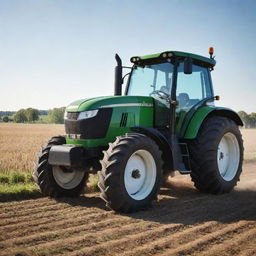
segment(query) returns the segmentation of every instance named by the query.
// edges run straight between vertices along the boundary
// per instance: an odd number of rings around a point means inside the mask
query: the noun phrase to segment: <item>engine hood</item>
[[[79,112],[96,109],[103,108],[125,107],[140,106],[146,106],[148,107],[153,106],[153,98],[151,97],[139,96],[109,96],[105,97],[89,98],[78,100],[76,101],[67,106],[66,111],[71,112]]]

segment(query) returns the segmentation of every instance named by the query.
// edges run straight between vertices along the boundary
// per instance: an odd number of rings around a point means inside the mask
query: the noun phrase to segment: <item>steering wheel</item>
[[[157,94],[160,98],[164,99],[169,98],[169,94],[164,92],[160,90],[155,90],[148,95],[151,96],[154,94]]]

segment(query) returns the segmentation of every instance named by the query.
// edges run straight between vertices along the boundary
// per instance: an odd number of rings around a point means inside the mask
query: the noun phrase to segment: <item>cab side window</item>
[[[204,98],[211,97],[213,94],[210,82],[208,70],[206,68],[195,65],[194,64],[192,69],[193,73],[189,75],[184,73],[183,63],[182,62],[179,66],[178,70],[177,85],[177,99],[179,103],[179,108],[182,109],[188,109],[192,107]]]

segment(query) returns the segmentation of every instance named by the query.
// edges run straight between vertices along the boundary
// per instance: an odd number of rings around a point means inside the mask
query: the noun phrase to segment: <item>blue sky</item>
[[[216,95],[221,95],[221,100],[218,104],[238,110],[242,109],[248,112],[256,112],[255,98],[256,94],[256,0],[218,0],[214,1],[204,0],[101,0],[54,0],[0,0],[0,110],[17,110],[21,108],[33,107],[43,109],[65,106],[77,99],[113,94],[113,70],[115,65],[114,56],[116,52],[121,56],[125,65],[130,65],[129,60],[131,56],[155,53],[167,50],[177,50],[191,52],[207,56],[208,46],[214,46],[217,63],[215,70],[212,75]]]

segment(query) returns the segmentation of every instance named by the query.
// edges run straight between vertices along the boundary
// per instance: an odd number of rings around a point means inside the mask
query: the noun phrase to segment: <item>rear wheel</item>
[[[80,195],[83,189],[88,178],[88,174],[84,170],[69,168],[62,166],[53,166],[48,163],[48,158],[50,149],[54,145],[61,145],[66,143],[65,138],[61,136],[53,137],[43,149],[39,157],[38,163],[34,172],[33,175],[35,181],[44,195],[55,197],[68,196],[76,196]]]
[[[155,142],[146,136],[141,134],[126,134],[125,136],[121,136],[112,144],[110,144],[109,148],[104,154],[103,160],[101,161],[102,169],[99,173],[99,187],[101,191],[101,197],[106,203],[108,207],[114,210],[124,212],[129,212],[136,211],[147,208],[151,205],[152,201],[156,197],[160,184],[162,172],[162,165],[161,152]]]
[[[192,169],[191,178],[195,185],[200,191],[216,194],[220,194],[228,192],[232,190],[239,180],[240,175],[242,171],[243,153],[243,143],[241,134],[235,122],[227,118],[223,117],[214,116],[207,119],[203,124],[196,139],[189,144],[189,149],[191,157],[191,165]]]

